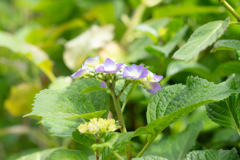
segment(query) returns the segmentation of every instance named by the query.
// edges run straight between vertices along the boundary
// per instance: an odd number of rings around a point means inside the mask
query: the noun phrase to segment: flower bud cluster
[[[119,126],[117,126],[114,119],[110,119],[96,118],[92,118],[94,119],[90,119],[90,121],[83,124],[79,124],[81,125],[76,129],[78,129],[80,133],[95,134],[100,134],[104,133],[113,132],[119,128]]]
[[[102,82],[100,86],[103,88],[107,88],[110,84],[120,79],[124,79],[129,81],[132,83],[137,83],[144,87],[148,92],[153,94],[162,88],[158,82],[163,78],[163,76],[154,74],[146,68],[144,68],[144,65],[138,65],[140,66],[133,64],[132,66],[128,66],[123,63],[116,63],[112,60],[108,58],[106,59],[104,63],[100,63],[99,59],[100,57],[99,56],[95,58],[90,58],[86,60],[80,69],[71,76],[74,78],[80,77],[91,78],[95,78],[101,80]]]

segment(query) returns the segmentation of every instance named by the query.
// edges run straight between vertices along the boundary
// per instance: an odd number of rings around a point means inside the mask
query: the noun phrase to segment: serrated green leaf
[[[75,129],[75,130],[72,134],[72,138],[77,142],[88,147],[91,147],[94,143],[95,145],[96,141],[94,137],[92,135],[88,134],[83,134],[79,132],[79,131]]]
[[[151,54],[157,57],[159,57],[158,53],[159,54],[164,54],[166,58],[167,57],[169,56],[169,55],[174,49],[177,45],[183,38],[186,33],[186,32],[188,28],[188,26],[186,25],[182,28],[172,37],[171,38],[168,43],[163,46],[151,45],[146,47],[146,50]]]
[[[34,105],[33,111],[26,116],[34,115],[43,117],[41,121],[43,125],[45,125],[52,135],[61,136],[71,137],[73,132],[80,124],[85,122],[84,118],[90,119],[94,116],[98,117],[104,113],[102,112],[108,111],[102,117],[106,117],[108,113],[109,107],[109,98],[107,93],[104,90],[84,94],[80,94],[84,87],[100,85],[100,82],[94,79],[81,79],[77,81],[72,83],[68,88],[60,90],[55,91],[50,89],[44,90],[37,94],[35,98],[36,98]]]
[[[52,149],[44,150],[43,151],[32,153],[21,157],[16,160],[46,160],[55,149],[56,151],[56,148]]]
[[[193,110],[203,105],[213,102],[223,100],[229,96],[236,91],[230,89],[221,83],[217,85],[213,83],[203,79],[196,77],[191,77],[187,79],[187,86],[181,85],[175,85],[166,87],[156,93],[151,99],[148,106],[147,115],[147,119],[149,124],[145,127],[140,128],[136,130],[135,135],[136,136],[144,134],[151,134],[156,135],[160,133],[164,129],[171,124],[175,122],[180,118],[187,114]]]
[[[186,129],[186,130],[177,135],[175,135],[168,137],[162,141],[161,141],[156,144],[152,144],[145,153],[149,155],[157,155],[168,159],[169,160],[182,160],[193,146],[194,145],[196,140],[199,133],[203,127],[202,123],[200,122],[196,122],[192,124]]]
[[[210,70],[204,66],[199,63],[195,62],[186,62],[188,63],[181,61],[172,61],[168,66],[166,74],[168,76],[172,76],[180,72],[185,71],[191,72],[197,74],[202,77],[207,78],[209,78],[210,72]]]
[[[173,58],[188,61],[192,59],[203,50],[214,43],[225,31],[229,25],[230,18],[228,18],[224,21],[218,21],[210,22],[198,28],[191,36],[185,45],[180,48],[179,50],[174,53]]]
[[[98,86],[91,86],[89,87],[88,87],[82,90],[81,93],[81,94],[88,93],[100,90],[105,90],[105,88],[102,88]]]
[[[49,158],[49,160],[61,160],[59,159],[64,160],[88,160],[88,156],[82,151],[78,150],[66,149],[61,149],[57,150],[53,152],[52,153]]]
[[[146,157],[136,158],[131,159],[133,160],[168,160],[168,159],[156,156],[147,156]]]
[[[240,134],[240,110],[239,112],[240,104],[240,93],[238,92],[239,93],[234,93],[224,101],[217,102],[208,104],[207,107],[207,113],[211,120],[225,127],[231,128],[234,129]],[[232,76],[225,84],[230,86],[231,88],[235,89],[239,89],[237,85],[237,83],[234,76]]]
[[[239,157],[237,153],[237,151],[234,147],[232,150],[207,150],[197,151],[193,151],[188,154],[187,153],[186,160],[237,160]]]
[[[225,50],[236,51],[240,51],[240,41],[238,40],[220,40],[216,42],[213,47],[212,52],[214,52],[218,50]]]

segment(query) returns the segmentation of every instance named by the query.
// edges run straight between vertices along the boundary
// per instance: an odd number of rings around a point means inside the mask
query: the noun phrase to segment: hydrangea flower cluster
[[[163,78],[163,76],[154,74],[146,68],[144,68],[144,65],[137,65],[133,64],[132,66],[128,66],[123,63],[116,63],[112,60],[109,58],[106,59],[104,63],[100,63],[99,59],[100,57],[99,56],[95,58],[90,58],[86,60],[80,69],[71,76],[74,78],[80,77],[91,78],[96,78],[102,81],[100,86],[103,88],[107,88],[111,84],[116,81],[120,79],[128,80],[131,83],[137,83],[143,87],[150,93],[154,94],[159,90],[162,88],[158,82]]]
[[[113,132],[119,128],[120,127],[115,124],[115,120],[113,119],[94,118],[92,119],[90,119],[90,121],[86,123],[82,124],[78,127],[79,132],[81,133],[96,134],[100,134],[104,133]]]

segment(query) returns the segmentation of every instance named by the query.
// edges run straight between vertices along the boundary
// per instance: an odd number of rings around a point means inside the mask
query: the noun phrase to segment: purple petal
[[[148,73],[148,69],[147,68],[143,68],[141,75],[140,74],[139,79],[142,78],[143,78],[147,77]]]
[[[97,66],[95,65],[99,64],[99,60],[100,56],[99,56],[95,58],[88,58],[84,63],[84,65],[91,66]]]
[[[101,88],[107,88],[107,86],[105,82],[103,80],[100,85]]]
[[[144,88],[148,91],[148,92],[154,94],[159,90],[161,90],[161,87],[159,83],[155,82],[150,82],[148,86]]]
[[[117,66],[115,62],[112,60],[108,58],[107,58],[104,63],[104,71],[109,72],[107,71],[112,71],[116,70]]]
[[[104,72],[104,67],[103,66],[99,66],[96,70],[96,72]]]
[[[138,71],[139,70],[143,69],[144,65],[140,65],[135,67]]]
[[[76,78],[79,77],[84,76],[84,74],[86,70],[87,69],[84,69],[80,68],[79,70],[71,75],[72,78]]]
[[[154,79],[157,81],[155,82],[159,82],[163,77],[164,76],[154,74]]]
[[[132,72],[135,72],[135,68],[134,68],[131,66],[126,66],[124,69],[123,73],[122,74],[123,77],[132,77]]]

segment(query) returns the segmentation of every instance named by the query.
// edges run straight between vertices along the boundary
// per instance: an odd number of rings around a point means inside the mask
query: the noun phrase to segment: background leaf
[[[51,153],[50,158],[49,156],[49,160],[61,160],[59,159],[64,160],[88,160],[88,158],[86,154],[82,151],[78,150],[64,149],[60,149],[58,150],[57,150]]]
[[[145,153],[145,155],[157,155],[168,159],[169,160],[183,160],[186,155],[193,146],[194,145],[200,131],[202,130],[203,126],[201,122],[196,122],[188,126],[188,128],[184,131],[177,135],[173,135],[164,139],[156,144],[154,144],[150,145],[150,146]]]
[[[52,62],[49,58],[47,54],[42,50],[33,45],[26,43],[20,41],[10,34],[2,31],[0,31],[0,47],[4,47],[27,58],[28,59],[34,64],[40,68],[52,81],[53,79],[54,81],[55,77],[52,72]]]
[[[134,158],[131,160],[166,160],[168,159],[156,156],[148,156],[144,157],[138,158]]]
[[[198,28],[191,36],[185,45],[180,48],[179,50],[174,53],[173,58],[188,61],[192,59],[199,53],[206,48],[214,43],[225,31],[229,25],[230,18],[228,18],[224,21],[218,21],[210,22]]]
[[[213,47],[212,51],[214,52],[218,50],[225,50],[238,51],[239,53],[240,49],[240,41],[238,40],[220,40],[216,42]]]
[[[34,153],[24,156],[21,157],[16,160],[35,160],[33,159],[40,160],[45,160],[49,157],[52,152],[56,150],[56,148],[52,149],[45,150],[38,152]]]
[[[237,153],[237,151],[234,147],[232,150],[209,150],[197,151],[193,151],[188,154],[186,158],[186,160],[214,160],[212,159],[219,160],[237,160],[239,157]]]

